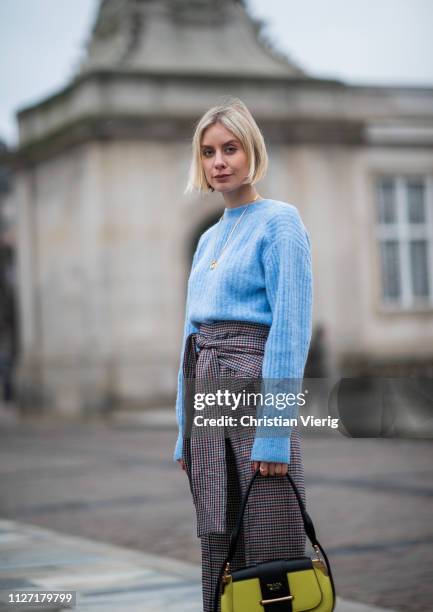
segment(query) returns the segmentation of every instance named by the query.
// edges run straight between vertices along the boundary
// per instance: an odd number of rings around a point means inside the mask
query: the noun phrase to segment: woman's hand
[[[181,458],[177,460],[180,465],[183,471],[184,470],[185,472],[186,467],[185,469],[185,464],[183,459]]]
[[[266,476],[270,475],[271,476],[278,475],[285,476],[288,471],[288,464],[284,463],[279,463],[260,461],[254,461],[252,464],[252,468],[255,472],[259,467],[261,476]]]

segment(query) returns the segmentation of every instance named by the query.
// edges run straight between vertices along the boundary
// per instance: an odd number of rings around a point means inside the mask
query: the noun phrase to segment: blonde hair
[[[212,107],[201,117],[196,126],[192,140],[192,158],[189,171],[189,178],[184,194],[197,190],[201,192],[209,192],[213,190],[208,183],[204,172],[201,160],[201,141],[205,130],[216,123],[220,123],[237,137],[246,153],[249,164],[249,173],[246,181],[252,184],[257,182],[265,175],[268,164],[268,157],[263,136],[256,122],[245,104],[238,98],[231,97],[225,100],[222,104]]]

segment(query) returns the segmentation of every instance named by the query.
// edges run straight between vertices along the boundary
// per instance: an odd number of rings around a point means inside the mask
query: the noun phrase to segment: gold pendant
[[[215,268],[217,264],[217,260],[213,260],[210,266],[210,269],[213,270]]]

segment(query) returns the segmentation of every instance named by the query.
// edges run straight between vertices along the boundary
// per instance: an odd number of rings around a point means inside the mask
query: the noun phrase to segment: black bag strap
[[[218,611],[218,603],[223,575],[227,563],[230,563],[236,552],[238,542],[242,525],[243,517],[251,489],[254,482],[261,470],[258,468],[253,475],[246,489],[235,527],[232,532],[229,546],[229,550],[221,569],[215,591],[214,606],[214,612]],[[301,514],[306,534],[312,545],[315,550],[319,549],[325,561],[333,592],[335,600],[335,590],[333,578],[329,561],[325,552],[317,539],[313,522],[306,509],[295,483],[289,473],[285,473],[294,491]]]

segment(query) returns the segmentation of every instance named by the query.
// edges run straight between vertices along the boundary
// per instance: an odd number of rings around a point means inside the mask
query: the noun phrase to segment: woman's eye
[[[201,152],[204,157],[208,157],[212,156],[213,152],[213,151],[209,149],[205,149]],[[233,153],[237,151],[237,148],[234,146],[230,146],[225,148],[225,152],[231,154],[229,153]]]

